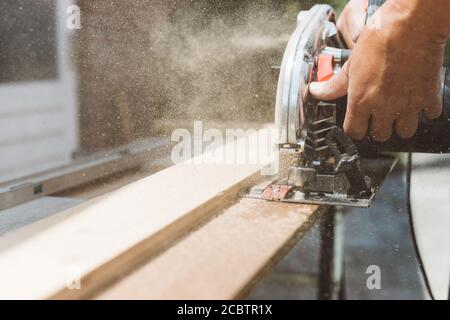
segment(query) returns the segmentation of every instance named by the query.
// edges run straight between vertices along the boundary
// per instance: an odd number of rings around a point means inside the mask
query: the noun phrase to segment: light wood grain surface
[[[158,289],[150,294],[143,288],[146,298],[182,297],[191,298],[231,298],[239,295],[269,266],[290,248],[320,210],[314,206],[288,205],[245,199],[232,205],[249,187],[261,180],[261,173],[264,163],[199,164],[195,161],[179,164],[95,198],[75,207],[6,235],[0,239],[0,299],[72,299],[92,297],[128,275],[141,266],[151,262],[154,277],[151,281]],[[172,284],[183,284],[183,289],[172,291]],[[173,246],[176,241],[185,236],[195,228],[199,229]],[[258,146],[250,144],[248,150],[250,154]],[[187,286],[187,282],[192,282],[195,293]],[[215,215],[219,215],[203,226],[199,227]],[[183,269],[174,270],[175,264]],[[137,287],[129,292],[139,292]],[[111,296],[116,296],[113,291],[108,291]]]
[[[305,233],[320,214],[326,211],[327,207],[274,203],[251,199],[242,199],[215,218],[157,257],[95,297],[99,299],[227,299],[242,298],[265,273],[286,254]]]
[[[17,298],[36,299],[49,297],[66,298],[75,298],[107,282],[145,258],[164,244],[174,240],[200,221],[235,197],[242,190],[250,186],[259,176],[260,165],[195,165],[177,165],[98,198],[5,236],[0,241],[0,299]],[[66,284],[74,272],[78,272],[82,278],[82,290],[67,290]]]

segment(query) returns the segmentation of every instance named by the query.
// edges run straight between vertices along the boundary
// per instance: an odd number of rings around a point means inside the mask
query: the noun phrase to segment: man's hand
[[[370,128],[370,135],[374,140],[382,142],[391,138],[393,127],[401,138],[411,138],[417,130],[420,112],[424,112],[427,118],[432,119],[439,117],[442,111],[440,71],[442,66],[446,40],[450,32],[450,0],[425,1],[421,0],[388,0],[377,12],[367,27],[362,26],[359,33],[358,23],[365,24],[361,18],[367,6],[367,0],[352,0],[337,23],[350,47],[356,42],[351,58],[344,66],[342,71],[326,82],[310,84],[311,95],[323,100],[332,100],[348,94],[348,103],[344,129],[352,138],[359,140],[365,137]]]

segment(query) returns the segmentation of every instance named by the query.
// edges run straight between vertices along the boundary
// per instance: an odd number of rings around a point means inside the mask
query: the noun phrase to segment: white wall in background
[[[65,0],[57,0],[56,14],[57,30],[57,63],[58,77],[53,80],[9,83],[4,84],[0,83],[0,183],[61,166],[71,162],[73,152],[77,150],[78,144],[77,88],[75,74],[70,59],[70,36],[73,31],[68,29],[66,25],[68,16],[66,9],[73,1]]]

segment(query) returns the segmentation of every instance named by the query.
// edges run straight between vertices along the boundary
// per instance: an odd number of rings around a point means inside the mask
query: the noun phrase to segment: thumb
[[[312,96],[317,99],[327,101],[336,99],[347,95],[349,79],[348,74],[349,65],[349,61],[347,61],[339,72],[335,74],[332,78],[326,81],[322,82],[314,82],[310,83],[309,87],[309,91]]]

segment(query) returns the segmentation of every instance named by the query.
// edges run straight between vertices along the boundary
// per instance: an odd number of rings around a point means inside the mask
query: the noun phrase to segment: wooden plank
[[[305,233],[320,214],[326,211],[326,207],[273,203],[252,199],[242,199],[236,204],[227,209],[221,214],[157,257],[95,297],[97,299],[231,299],[244,297],[258,279],[285,255]]]
[[[0,239],[0,299],[78,298],[96,290],[147,259],[185,233],[194,226],[237,197],[239,192],[247,188],[261,177],[259,172],[263,164],[221,164],[215,165],[193,164],[177,165],[103,196],[5,236]],[[80,275],[82,290],[70,290],[66,285],[75,272]]]

